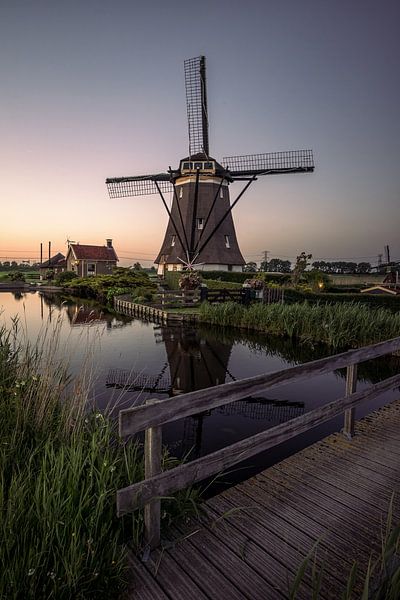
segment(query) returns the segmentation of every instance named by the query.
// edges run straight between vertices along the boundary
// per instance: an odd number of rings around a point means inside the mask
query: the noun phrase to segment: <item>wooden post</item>
[[[354,437],[355,408],[354,407],[345,411],[344,416],[344,424],[343,433],[346,438],[350,440]],[[346,385],[346,397],[350,396],[350,395],[356,391],[357,385],[357,364],[347,366]]]
[[[161,473],[162,453],[162,426],[159,426],[146,429],[145,434],[144,456],[145,458],[145,480]],[[161,504],[161,500],[154,500],[144,506],[144,526],[145,544],[153,549],[159,546],[160,542],[160,530]],[[145,404],[153,404],[161,401],[156,399],[148,399]]]

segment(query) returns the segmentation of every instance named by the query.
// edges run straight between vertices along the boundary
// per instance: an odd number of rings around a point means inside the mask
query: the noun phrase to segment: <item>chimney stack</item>
[[[108,248],[112,248],[112,239],[106,239],[106,243]]]

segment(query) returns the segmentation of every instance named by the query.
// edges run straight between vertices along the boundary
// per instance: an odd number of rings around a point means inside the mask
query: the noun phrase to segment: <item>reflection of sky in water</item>
[[[36,293],[26,294],[17,301],[12,293],[0,293],[1,322],[11,325],[11,318],[18,314],[21,324],[32,342],[48,328],[49,332],[59,327],[61,340],[59,355],[69,362],[71,373],[78,373],[89,350],[94,373],[93,393],[98,406],[103,409],[108,405],[125,407],[141,402],[150,397],[165,398],[172,395],[281,369],[294,364],[311,360],[331,353],[326,349],[295,346],[289,341],[270,339],[264,334],[249,334],[243,341],[241,333],[207,327],[168,327],[109,313],[94,303],[83,301],[79,303],[63,303],[55,297],[42,297]],[[192,450],[193,454],[204,454],[294,417],[344,395],[345,383],[343,374],[333,373],[294,384],[284,385],[253,398],[215,409],[210,413],[169,424],[163,428],[164,441],[180,453]],[[328,433],[342,427],[341,417],[247,462],[247,465],[266,466]],[[356,411],[360,415],[399,396],[397,391],[383,395],[380,399],[368,402]],[[130,384],[130,390],[119,387],[105,387],[111,383]],[[365,371],[362,378],[376,380],[376,373]],[[368,381],[359,381],[358,389],[368,386]],[[234,481],[239,475],[232,475]]]

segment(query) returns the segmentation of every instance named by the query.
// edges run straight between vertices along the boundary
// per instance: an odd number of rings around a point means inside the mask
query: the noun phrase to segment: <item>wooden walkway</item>
[[[323,584],[319,599],[341,599],[353,561],[357,560],[360,566],[354,598],[361,597],[362,581],[371,553],[376,557],[380,552],[388,507],[394,491],[393,517],[395,524],[400,518],[400,400],[364,418],[356,426],[356,437],[349,442],[340,434],[332,435],[244,482],[204,502],[204,515],[172,530],[169,539],[143,563],[130,554],[133,582],[132,590],[124,597],[140,600],[170,599],[177,600],[199,600],[203,599],[228,600],[240,599],[263,600],[287,598],[289,588],[301,563],[317,542],[315,562],[318,569],[323,565]],[[308,600],[312,598],[311,566],[296,597]]]

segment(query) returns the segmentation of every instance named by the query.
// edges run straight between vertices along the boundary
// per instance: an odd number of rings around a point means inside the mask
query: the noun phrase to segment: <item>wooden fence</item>
[[[290,439],[344,413],[344,435],[351,439],[354,434],[354,408],[364,401],[373,399],[382,393],[400,386],[400,374],[370,386],[361,392],[356,392],[358,363],[395,352],[400,349],[400,337],[390,340],[285,369],[161,400],[149,400],[146,405],[120,411],[119,418],[119,432],[123,437],[145,430],[145,480],[117,491],[117,512],[119,516],[143,507],[145,511],[145,530],[146,542],[152,549],[160,543],[160,498],[222,472],[240,462]],[[191,415],[210,410],[287,383],[298,382],[345,367],[347,371],[345,395],[336,400],[302,415],[202,457],[161,473],[162,437],[162,425]]]
[[[159,299],[162,306],[163,307],[173,306],[177,304],[181,306],[192,306],[198,304],[200,301],[200,292],[197,288],[196,290],[164,290],[160,292],[157,295]]]
[[[284,292],[283,288],[273,288],[265,287],[257,293],[257,291],[247,287],[239,288],[208,288],[204,286],[199,289],[193,290],[164,290],[158,294],[161,305],[166,308],[178,304],[181,306],[192,306],[198,304],[203,301],[207,301],[212,304],[231,301],[246,305],[253,301],[261,301],[267,304],[284,302]]]

